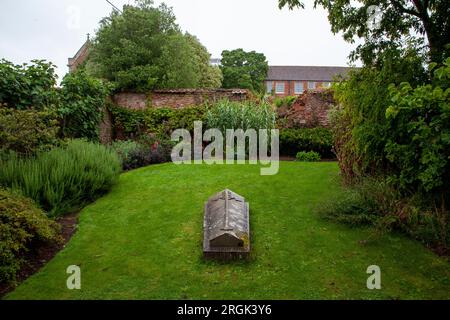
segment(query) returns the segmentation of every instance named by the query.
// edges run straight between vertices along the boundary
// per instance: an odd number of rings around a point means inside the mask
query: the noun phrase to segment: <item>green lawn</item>
[[[163,164],[149,167],[123,174],[118,185],[109,194],[83,210],[80,219],[79,230],[64,250],[60,253],[38,273],[27,280],[6,298],[13,299],[342,299],[398,299],[425,298],[450,299],[450,264],[424,248],[418,243],[400,235],[388,235],[375,242],[363,245],[360,241],[367,239],[370,229],[353,229],[322,220],[314,214],[314,207],[329,197],[340,195],[337,163],[305,163],[283,162],[277,176],[259,176],[259,166],[249,165],[216,166]],[[220,263],[204,261],[202,257],[202,233],[203,207],[207,198],[226,187],[246,197],[250,204],[252,247],[252,259],[248,262]],[[66,288],[66,268],[70,265],[81,265],[82,289],[71,291]],[[366,288],[367,266],[380,265],[382,273],[382,289],[371,291]]]

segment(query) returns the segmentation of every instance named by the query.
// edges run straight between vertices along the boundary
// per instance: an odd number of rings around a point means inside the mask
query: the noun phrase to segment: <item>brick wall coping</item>
[[[222,93],[243,94],[248,94],[248,90],[244,89],[163,89],[161,90],[155,90],[151,92],[156,93],[160,93],[181,94],[192,94],[199,93],[197,94],[210,93]]]

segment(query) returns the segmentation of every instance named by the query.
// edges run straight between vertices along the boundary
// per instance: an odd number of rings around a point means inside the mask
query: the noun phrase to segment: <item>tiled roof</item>
[[[344,75],[353,68],[345,67],[339,67],[317,66],[270,66],[268,74],[266,80],[287,80],[285,81],[294,80],[319,81],[332,81],[336,75]]]

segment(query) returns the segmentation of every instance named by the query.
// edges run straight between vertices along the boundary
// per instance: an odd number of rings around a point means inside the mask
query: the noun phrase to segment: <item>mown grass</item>
[[[400,235],[386,235],[374,242],[365,243],[370,234],[370,229],[352,229],[320,219],[314,212],[315,207],[329,197],[340,195],[337,163],[306,163],[282,162],[279,175],[273,176],[259,176],[259,166],[246,165],[220,166],[166,164],[153,166],[123,174],[111,193],[84,209],[80,217],[79,230],[64,250],[38,273],[26,281],[5,298],[12,299],[359,299],[450,299],[450,264],[426,249],[419,243]],[[247,262],[221,263],[202,260],[202,230],[203,206],[208,197],[224,188],[228,188],[246,197],[250,204],[252,247],[252,259]],[[70,265],[80,265],[82,274],[82,289],[70,291],[66,287],[66,268]],[[380,265],[382,273],[382,289],[371,291],[366,288],[367,266]]]

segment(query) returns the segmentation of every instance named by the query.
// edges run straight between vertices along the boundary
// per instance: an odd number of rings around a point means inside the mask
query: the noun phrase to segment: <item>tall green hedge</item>
[[[318,128],[285,129],[280,129],[280,154],[287,156],[296,156],[298,152],[306,151],[305,152],[313,151],[319,153],[324,158],[331,159],[335,157],[333,150],[333,137],[331,129],[318,127]]]

